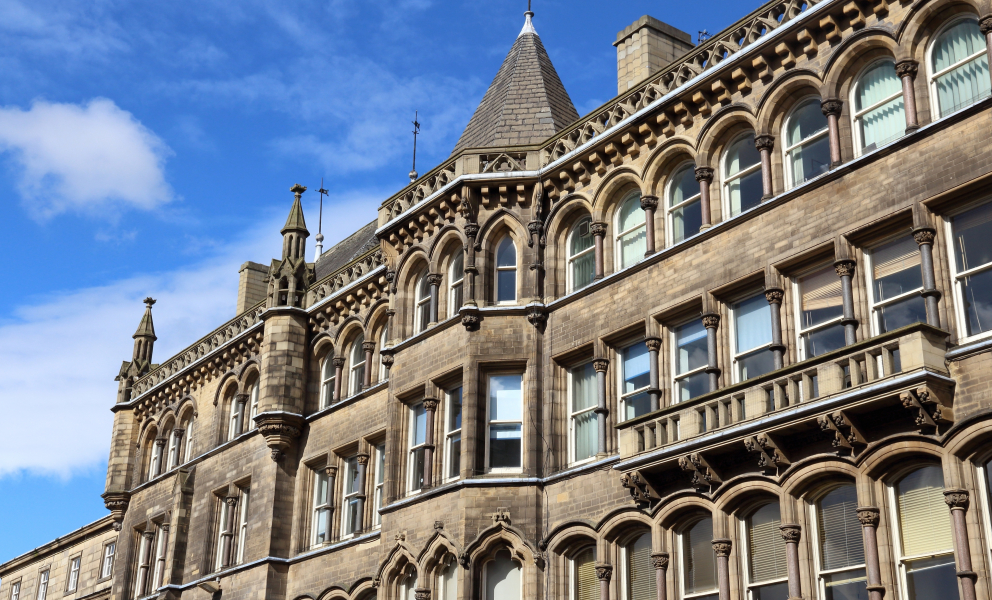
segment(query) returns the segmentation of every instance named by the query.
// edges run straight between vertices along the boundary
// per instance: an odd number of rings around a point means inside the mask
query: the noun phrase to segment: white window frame
[[[429,305],[432,295],[432,288],[427,281],[428,271],[426,271],[416,280],[415,287],[414,330],[414,334],[422,332],[428,328],[429,322],[424,322],[424,305]],[[427,291],[424,293],[425,287]]]
[[[977,471],[977,475],[976,480],[979,484],[979,496],[981,504],[981,513],[984,518],[982,527],[987,539],[992,539],[992,511],[992,499],[989,494],[990,481],[984,465],[992,460],[991,456],[984,461],[972,463]],[[986,546],[986,558],[992,558],[992,546]]]
[[[364,490],[352,491],[348,490],[353,469],[357,476],[359,472],[359,467],[356,455],[343,460],[344,469],[343,478],[341,482],[342,486],[341,521],[341,539],[348,539],[354,536],[354,532],[348,531],[348,520],[350,513],[350,500],[359,496],[364,492]],[[359,522],[352,525],[360,529],[362,523],[363,515],[357,515]]]
[[[992,328],[982,333],[966,336],[967,326],[967,316],[964,309],[964,297],[962,291],[964,278],[992,269],[992,261],[959,273],[957,269],[954,237],[953,218],[959,215],[986,204],[992,204],[992,200],[985,199],[970,203],[953,211],[942,217],[948,260],[951,276],[955,319],[958,325],[959,337],[959,343],[971,342],[992,337]]]
[[[731,346],[730,351],[732,359],[731,366],[733,373],[733,382],[737,383],[741,382],[738,363],[739,359],[745,357],[757,354],[770,348],[775,344],[773,339],[766,344],[749,349],[739,353],[737,349],[736,310],[737,305],[758,296],[762,296],[763,292],[758,292],[744,295],[729,304],[728,308],[729,322],[729,329]]]
[[[189,462],[192,458],[194,435],[195,418],[191,415],[189,420],[186,425],[185,431],[184,452],[184,458],[183,462]]]
[[[493,274],[494,280],[493,297],[497,305],[509,305],[516,304],[519,296],[518,292],[519,280],[518,276],[519,253],[514,239],[508,233],[499,240],[493,255],[494,261],[494,267]],[[499,300],[499,272],[514,272],[514,297],[509,300]],[[499,250],[506,240],[513,246],[515,258],[515,262],[513,266],[499,266]]]
[[[36,600],[46,600],[50,577],[50,569],[45,569],[39,573],[39,581]]]
[[[621,201],[617,206],[616,213],[614,217],[614,231],[617,232],[614,238],[616,271],[620,271],[633,266],[645,258],[640,256],[630,264],[625,266],[623,262],[622,242],[625,237],[637,232],[640,228],[646,230],[647,224],[646,215],[638,203],[638,207],[644,215],[644,220],[639,224],[620,232],[620,219],[624,206],[636,196],[639,202],[642,193],[638,190],[633,190],[625,195]]]
[[[455,396],[457,395],[463,404],[463,386],[458,386],[451,389],[446,392],[445,409],[445,444],[443,466],[444,470],[442,479],[445,481],[453,481],[459,479],[460,474],[449,476],[453,451],[453,441],[456,436],[461,441],[462,426],[456,429],[449,429],[450,425],[450,415],[452,414]],[[461,463],[459,455],[459,468]]]
[[[757,163],[740,170],[732,175],[727,174],[727,167],[729,155],[729,149],[739,141],[747,137],[756,137],[756,132],[749,130],[734,137],[726,146],[722,153],[720,167],[720,173],[723,184],[722,188],[723,192],[722,205],[723,210],[728,219],[737,216],[732,213],[730,199],[730,185],[735,181],[743,178],[757,171],[760,171],[762,166],[759,152],[759,159]]]
[[[422,401],[410,406],[408,410],[409,414],[407,433],[407,485],[408,495],[413,495],[418,494],[422,491],[422,487],[415,487],[414,476],[414,470],[415,464],[414,457],[416,452],[425,450],[427,443],[427,434],[426,428],[424,433],[424,443],[416,444],[416,421],[418,408],[424,410],[424,414],[425,418],[424,422],[426,427],[426,410]],[[426,464],[426,452],[424,452],[425,458],[424,470],[426,475],[427,470],[430,466]]]
[[[747,600],[753,598],[752,587],[763,587],[780,583],[788,582],[788,576],[759,582],[751,582],[750,576],[751,556],[749,550],[750,546],[749,539],[749,533],[747,523],[747,518],[738,519],[740,540],[739,552],[742,562],[742,581],[745,591]],[[764,507],[764,504],[758,506],[755,511]],[[785,552],[785,548],[783,547],[778,551]]]
[[[672,350],[670,353],[670,373],[672,374],[671,385],[671,392],[670,396],[673,404],[681,403],[681,398],[676,396],[679,382],[692,376],[705,372],[709,365],[707,364],[681,374],[677,373],[678,369],[678,352],[679,350],[677,329],[701,319],[701,317],[690,319],[673,326],[669,329]]]
[[[314,469],[312,482],[311,521],[310,547],[315,548],[330,541],[332,534],[329,528],[325,531],[325,540],[322,542],[318,541],[318,530],[320,526],[321,514],[323,510],[332,511],[332,502],[334,490],[330,489],[329,479],[324,469]],[[327,491],[325,502],[319,503],[319,492],[321,485],[327,486]]]
[[[695,202],[701,202],[701,187],[699,192],[675,206],[670,206],[670,201],[672,193],[672,189],[676,181],[674,175],[679,173],[685,166],[690,166],[694,174],[695,167],[694,161],[684,161],[678,165],[672,170],[665,187],[664,203],[666,208],[666,240],[669,247],[693,237],[691,235],[678,242],[674,241],[674,219],[673,212]]]
[[[491,473],[520,473],[523,469],[523,459],[525,452],[525,431],[523,419],[526,408],[525,395],[526,387],[523,373],[518,371],[509,371],[507,372],[491,372],[487,374],[486,383],[486,393],[485,418],[486,422],[485,433],[485,471]],[[509,375],[520,377],[521,387],[520,411],[521,417],[520,421],[497,420],[491,420],[491,382],[493,377]],[[520,424],[521,438],[520,466],[513,468],[492,468],[490,458],[491,425],[512,425]]]
[[[826,270],[832,268],[828,262],[803,271],[792,278],[792,283],[794,303],[794,317],[796,325],[796,339],[798,358],[801,361],[811,358],[806,356],[806,347],[803,339],[803,335],[810,334],[830,327],[843,321],[844,317],[842,311],[841,315],[823,323],[817,324],[808,328],[803,328],[802,314],[803,310],[802,301],[802,292],[800,280],[804,277],[814,274],[822,270]]]
[[[237,429],[237,420],[241,409],[237,400],[237,394],[233,394],[230,399],[230,405],[227,441],[234,440],[239,435]]]
[[[575,411],[574,404],[575,370],[594,362],[590,360],[574,366],[568,370],[568,377],[567,396],[569,415],[569,432],[568,436],[569,444],[569,464],[573,466],[587,463],[596,460],[596,453],[589,457],[577,461],[575,457],[576,449],[576,422],[577,418],[587,413],[594,412],[598,407],[598,402],[590,407],[579,411]],[[595,381],[598,387],[598,374]]]
[[[406,568],[410,569],[405,575],[400,583],[400,593],[397,600],[406,600],[414,594],[412,594],[419,585],[419,578],[416,568],[410,565]]]
[[[162,524],[156,524],[154,535],[154,552],[153,563],[150,569],[151,580],[149,585],[150,591],[154,591],[160,588],[162,584],[162,578],[164,570],[167,540]]]
[[[19,580],[12,583],[11,587],[10,600],[20,600],[20,595],[21,581]]]
[[[215,496],[220,503],[220,507],[215,547],[214,572],[220,572],[223,568],[223,537],[226,532],[227,523],[229,522],[229,515],[230,507],[224,496]]]
[[[592,222],[590,216],[586,215],[581,218],[574,224],[570,230],[566,240],[567,261],[566,284],[567,292],[570,293],[576,291],[574,276],[574,266],[576,261],[588,254],[595,254],[595,243],[589,247],[572,255],[572,242],[575,235],[577,235],[581,224],[588,221],[589,236],[592,236],[591,229]],[[582,287],[587,287],[590,283]]]
[[[169,433],[168,440],[169,438],[167,454],[166,471],[170,471],[178,465],[178,452],[179,436],[177,436],[174,428]]]
[[[817,501],[835,488],[830,488],[819,495],[817,500],[812,502],[807,503],[809,511],[811,525],[808,529],[812,547],[812,554],[813,560],[812,567],[816,582],[818,593],[817,598],[826,598],[824,575],[827,575],[860,569],[864,569],[867,576],[867,564],[865,563],[827,570],[822,568],[820,555],[821,551],[819,536],[819,530],[817,516]],[[841,485],[849,485],[847,482]]]
[[[448,269],[448,310],[449,318],[458,315],[461,305],[455,306],[456,291],[460,290],[464,292],[464,251],[458,250],[452,256]],[[462,272],[460,279],[455,279],[455,272],[454,268],[456,259],[460,255],[462,262]],[[464,300],[464,293],[462,293],[463,302]]]
[[[350,361],[348,378],[349,396],[354,396],[362,392],[364,381],[364,373],[366,366],[366,356],[362,345],[365,340],[363,333],[359,335],[352,344],[350,355]],[[356,362],[356,355],[362,359]]]
[[[257,416],[259,407],[260,395],[260,376],[258,376],[250,389],[249,396],[249,407],[247,423],[243,428],[246,431],[254,430],[256,426],[254,419]]]
[[[458,565],[457,561],[452,555],[448,554],[439,562],[436,579],[437,600],[457,600],[458,576]],[[446,594],[446,590],[444,584],[444,580],[443,573],[448,569],[452,569],[455,581],[456,593],[456,597],[450,599]]]
[[[597,549],[595,545],[590,544],[582,547],[575,551],[568,560],[569,574],[569,600],[579,600],[577,596],[578,588],[577,581],[578,575],[576,562],[576,558],[581,554],[591,549],[593,553],[593,559],[594,565],[597,561]]]
[[[626,421],[626,407],[627,399],[633,397],[650,389],[650,381],[644,387],[625,393],[624,390],[624,384],[626,380],[625,373],[623,356],[626,349],[638,344],[645,343],[644,339],[639,337],[628,341],[617,350],[615,358],[618,366],[617,389],[618,407],[619,413],[617,421],[620,422]],[[647,355],[650,362],[650,350]]]
[[[70,559],[69,572],[66,591],[70,593],[76,591],[78,587],[81,556],[77,556]]]
[[[328,407],[332,404],[336,374],[336,369],[333,364],[333,351],[328,351],[321,365],[321,384],[320,409]],[[325,377],[329,371],[330,375]]]
[[[234,556],[234,564],[242,564],[244,561],[244,553],[248,530],[248,511],[250,508],[250,488],[245,487],[239,489],[239,498],[237,508],[239,512],[237,530],[232,538],[232,543],[236,544]]]
[[[388,375],[389,371],[386,367],[382,360],[382,350],[388,347],[387,332],[387,325],[384,324],[381,331],[379,341],[379,375],[378,380],[380,383],[388,380]]]
[[[864,115],[898,98],[903,96],[903,92],[900,79],[900,87],[898,92],[859,111],[856,108],[856,100],[862,77],[870,70],[883,62],[891,63],[895,72],[895,60],[890,57],[883,57],[873,61],[860,70],[851,88],[849,100],[852,112],[851,116],[854,142],[854,148],[855,156],[861,156],[865,150],[859,124]],[[876,149],[890,144],[902,137],[902,135],[888,142],[881,146],[877,146]],[[903,112],[905,117],[906,106],[904,102]]]
[[[977,59],[988,52],[987,46],[988,42],[977,52],[937,72],[933,72],[933,59],[932,52],[937,40],[948,30],[962,21],[968,20],[978,22],[977,18],[970,14],[964,14],[951,19],[940,28],[927,45],[926,54],[926,70],[928,77],[928,88],[930,92],[931,104],[931,117],[933,121],[941,120],[937,82],[937,78],[958,68],[969,62]],[[975,104],[973,103],[950,112],[946,116],[950,116]],[[989,64],[990,69],[992,69],[992,64]]]
[[[877,315],[878,309],[894,304],[914,296],[919,296],[924,288],[922,270],[919,287],[894,297],[879,302],[875,301],[874,279],[872,255],[875,250],[885,245],[905,238],[906,234],[899,234],[888,237],[873,244],[863,251],[865,268],[864,275],[867,288],[867,298],[869,306],[870,332],[873,337],[879,335],[880,330]]]
[[[159,468],[162,462],[163,457],[162,455],[164,447],[158,444],[156,438],[152,438],[151,445],[151,456],[149,462],[147,480],[152,480],[161,474]]]
[[[373,528],[381,528],[382,523],[380,511],[382,504],[384,492],[385,450],[385,443],[383,442],[373,447],[373,456],[374,464],[373,475],[375,484],[373,498]]]
[[[782,126],[781,137],[783,141],[783,160],[786,188],[791,189],[804,182],[812,180],[815,177],[811,177],[802,182],[797,182],[793,181],[793,175],[792,160],[790,153],[794,150],[818,140],[821,138],[829,135],[829,124],[819,131],[791,146],[784,146],[788,139],[787,133],[792,119],[800,106],[815,98],[822,103],[822,98],[817,95],[808,95],[797,101],[788,114]]]
[[[104,546],[103,558],[101,564],[100,579],[105,579],[111,576],[113,572],[113,566],[116,550],[116,540],[106,544]]]

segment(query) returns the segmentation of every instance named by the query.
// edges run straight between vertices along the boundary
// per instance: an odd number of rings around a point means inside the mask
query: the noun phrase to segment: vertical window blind
[[[852,484],[838,487],[827,493],[817,504],[817,522],[820,540],[821,570],[831,570],[864,564],[864,552],[863,537],[860,524],[856,514],[857,498],[856,487]]]
[[[573,560],[573,589],[572,600],[599,600],[600,595],[598,581],[595,570],[595,550],[592,546],[579,552]]]
[[[904,477],[896,486],[899,523],[901,534],[903,556],[915,556],[936,554],[953,551],[949,511],[943,497],[943,479],[940,466],[928,466],[917,470]]]
[[[683,572],[684,592],[688,594],[708,591],[717,587],[715,553],[712,546],[713,534],[713,526],[711,517],[705,517],[682,532]]]
[[[749,516],[746,523],[748,532],[748,552],[750,571],[750,582],[755,583],[779,579],[787,576],[787,569],[785,549],[780,530],[780,508],[778,502],[771,502],[760,507]]]
[[[627,546],[627,595],[626,600],[655,600],[657,596],[656,574],[651,557],[652,547],[651,534],[648,532],[641,535]]]

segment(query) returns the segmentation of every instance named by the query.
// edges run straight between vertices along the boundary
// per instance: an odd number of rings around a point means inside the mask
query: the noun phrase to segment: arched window
[[[242,406],[237,401],[237,397],[235,393],[236,388],[232,386],[228,391],[226,403],[228,407],[228,411],[229,415],[227,433],[227,441],[233,440],[240,433],[239,428],[239,418],[241,415]]]
[[[359,334],[352,346],[350,357],[349,387],[350,395],[355,395],[362,391],[364,381],[365,363],[365,353],[363,349],[364,338],[364,334]]]
[[[516,283],[517,265],[516,248],[511,238],[506,235],[497,247],[496,258],[496,303],[511,303],[516,301]]]
[[[595,570],[595,546],[589,546],[578,551],[570,560],[570,600],[598,600],[600,596],[599,585]]]
[[[484,600],[522,600],[522,587],[521,566],[513,560],[509,551],[502,550],[497,552],[493,560],[485,564],[482,586],[484,594]]]
[[[178,466],[180,459],[180,453],[179,455],[181,440],[182,438],[178,435],[175,429],[171,429],[168,434],[167,468],[167,470],[171,470],[177,466]]]
[[[379,376],[378,381],[382,382],[387,380],[389,371],[382,359],[382,349],[387,348],[387,326],[383,325],[379,341],[380,358],[379,359]]]
[[[320,408],[325,408],[330,405],[333,400],[334,387],[335,383],[335,376],[336,372],[333,363],[333,351],[328,351],[323,361],[321,368],[321,385]]]
[[[437,600],[458,600],[457,583],[458,576],[457,563],[455,556],[448,554],[442,562],[437,579]]]
[[[408,568],[406,575],[401,582],[399,600],[416,600],[415,591],[417,587],[417,573],[415,568],[411,564]]]
[[[864,593],[866,582],[865,559],[862,530],[856,513],[857,493],[854,484],[844,484],[830,490],[817,500],[812,508],[818,550],[815,554],[820,598],[858,598]]]
[[[765,504],[751,511],[742,522],[743,537],[746,541],[747,582],[748,597],[757,599],[770,598],[788,598],[787,566],[785,549],[780,529],[781,520],[779,503],[774,501]]]
[[[723,164],[725,207],[731,217],[760,204],[763,194],[763,190],[760,155],[755,145],[754,133],[750,132],[737,137],[728,147],[724,155]]]
[[[591,217],[586,217],[579,220],[572,228],[569,234],[567,243],[568,247],[568,292],[574,291],[589,285],[595,278],[595,260],[594,241],[591,231]]]
[[[640,191],[635,191],[628,195],[622,203],[618,212],[616,228],[617,234],[616,243],[619,270],[632,265],[644,258],[646,250],[646,216],[640,205]]]
[[[249,412],[248,421],[246,429],[251,430],[255,429],[256,425],[254,419],[257,416],[259,408],[260,384],[260,380],[257,376],[250,389],[249,400]]]
[[[697,520],[683,529],[679,534],[680,566],[683,599],[706,600],[719,600],[716,566],[716,556],[712,545],[713,537],[713,520],[708,516]]]
[[[464,257],[463,253],[460,249],[452,258],[451,264],[449,268],[449,275],[448,280],[449,284],[448,301],[449,309],[448,307],[449,318],[457,315],[463,303],[464,271]]]
[[[194,430],[196,425],[195,422],[195,416],[192,414],[186,424],[185,431],[185,439],[183,443],[183,463],[190,461],[193,457],[195,437]]]
[[[416,293],[415,324],[415,334],[425,330],[431,321],[431,296],[432,290],[427,276],[429,272],[425,271],[419,279],[417,284]]]
[[[821,109],[819,97],[811,97],[801,102],[795,107],[786,120],[783,137],[785,141],[784,145],[787,185],[792,188],[827,171],[830,164],[830,155],[827,119]]]
[[[147,476],[146,479],[149,480],[153,479],[159,475],[162,463],[164,445],[159,445],[154,430],[149,433],[148,442],[148,451],[150,456],[148,464]]]
[[[669,180],[666,194],[668,206],[670,241],[673,245],[698,233],[702,224],[702,217],[700,201],[700,184],[695,178],[695,164],[687,163],[678,168]]]
[[[893,59],[884,59],[871,64],[858,78],[852,91],[852,104],[854,108],[854,122],[855,147],[858,153],[880,147],[904,135],[906,126],[904,102],[901,82],[895,70],[895,65]]]
[[[977,19],[966,17],[949,23],[936,37],[929,51],[928,65],[930,73],[931,94],[935,99],[937,117],[943,117],[988,96],[992,87],[990,80],[986,41],[980,30]]]
[[[657,588],[656,573],[651,556],[652,550],[652,542],[650,531],[641,534],[627,543],[623,548],[622,555],[623,564],[621,586],[624,600],[655,600],[657,596]]]
[[[889,489],[893,498],[894,520],[898,525],[899,534],[896,549],[902,586],[905,591],[904,600],[926,600],[936,598],[948,600],[959,597],[949,511],[943,496],[944,484],[941,466],[929,465],[915,470],[904,476]]]

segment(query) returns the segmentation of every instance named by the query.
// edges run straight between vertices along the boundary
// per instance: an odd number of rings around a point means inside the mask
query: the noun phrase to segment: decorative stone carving
[[[493,524],[501,524],[510,525],[511,523],[509,508],[507,507],[497,507],[496,511],[489,515],[492,520]]]
[[[272,459],[277,461],[281,459],[287,449],[293,445],[301,432],[302,416],[286,413],[260,413],[255,419],[258,429],[265,439],[271,451]]]
[[[546,308],[542,305],[529,305],[527,308],[527,318],[531,325],[543,332],[547,323],[548,317]]]
[[[645,343],[650,352],[659,352],[661,348],[662,340],[659,338],[646,338]]]
[[[343,357],[335,357],[332,359],[332,363],[335,368],[343,368],[347,360]]]
[[[755,144],[756,148],[760,151],[765,150],[771,151],[774,149],[775,137],[771,135],[767,134],[763,134],[755,137]]]
[[[856,262],[852,260],[841,260],[834,263],[834,267],[837,274],[840,277],[848,276],[853,277],[856,269]]]
[[[476,223],[470,222],[465,225],[463,229],[466,236],[472,240],[476,238],[480,230],[480,226]]]
[[[375,351],[376,343],[372,341],[365,341],[362,345],[363,351],[367,353],[373,352]]]
[[[527,226],[529,234],[528,241],[528,246],[532,247],[535,239],[540,239],[543,228],[543,223],[538,220],[533,220],[528,222]]]
[[[876,507],[857,507],[856,512],[859,521],[863,527],[878,527],[880,516],[880,510]]]
[[[603,222],[595,222],[591,224],[591,233],[595,236],[602,237],[606,235],[607,228],[607,224]]]
[[[383,366],[388,369],[391,368],[394,363],[395,358],[393,352],[390,350],[381,350],[380,353],[380,360]]]
[[[758,453],[758,466],[767,473],[771,474],[776,472],[778,468],[788,467],[791,463],[775,441],[767,434],[759,434],[759,435],[746,438],[744,442],[746,448],[749,453]]]
[[[639,507],[644,508],[649,506],[660,497],[641,473],[635,471],[622,474],[620,480],[621,486],[628,489],[635,503]]]
[[[416,588],[414,592],[415,600],[431,600],[431,593],[430,589],[426,588]]]
[[[439,273],[429,273],[426,277],[429,285],[434,286],[440,286],[443,279],[443,275]]]
[[[115,522],[115,526],[119,526],[122,522],[128,508],[130,499],[130,492],[107,492],[102,495],[106,507],[111,513],[112,518]]]
[[[771,304],[777,304],[781,305],[784,297],[784,291],[781,289],[772,288],[765,291],[766,300]]]
[[[658,197],[651,195],[642,195],[640,199],[640,205],[643,211],[654,210],[657,208],[659,201]]]
[[[826,99],[821,102],[821,110],[824,116],[838,116],[841,114],[843,106],[843,101],[839,99]]]
[[[796,524],[784,524],[780,526],[780,530],[783,540],[787,543],[798,543],[801,538],[801,526]]]
[[[356,455],[356,460],[358,464],[363,466],[367,465],[370,457],[369,453],[360,453]]]
[[[962,489],[947,489],[943,492],[945,502],[951,510],[966,510],[969,503],[969,491]]]
[[[338,468],[332,465],[328,465],[323,468],[324,473],[328,478],[332,478],[336,477],[337,472]]]
[[[715,552],[718,557],[729,557],[732,549],[732,541],[729,539],[716,539],[712,541],[712,545]]]
[[[983,35],[988,36],[991,31],[992,33],[992,16],[986,16],[980,19],[979,24],[980,30]]]
[[[695,179],[699,182],[707,181],[707,183],[712,182],[714,175],[714,169],[709,167],[697,167],[694,173]]]
[[[463,325],[467,331],[476,331],[479,327],[482,319],[480,310],[475,306],[469,305],[465,305],[460,310],[461,320]]]
[[[908,77],[915,78],[918,72],[919,62],[912,60],[904,60],[897,63],[895,67],[897,75],[901,78]]]
[[[918,245],[933,245],[936,235],[936,230],[932,228],[918,228],[913,231],[914,239]]]
[[[436,411],[438,404],[438,400],[431,398],[426,398],[423,402],[424,407],[425,411],[432,412]]]
[[[718,328],[720,320],[720,315],[714,313],[711,313],[703,315],[702,320],[704,327],[710,329],[714,329]]]
[[[598,358],[593,361],[594,370],[597,372],[607,372],[609,365],[610,360],[603,358]]]
[[[437,520],[435,520],[433,526],[434,530],[436,531],[440,531],[444,529],[444,525],[443,521]]]
[[[612,577],[613,570],[613,566],[609,564],[601,563],[597,563],[594,568],[596,573],[597,579],[601,581],[610,581]]]
[[[817,420],[823,432],[832,432],[834,437],[832,444],[839,454],[857,450],[867,445],[867,441],[861,433],[859,428],[854,423],[843,411],[821,416]]]
[[[664,570],[669,567],[670,556],[668,552],[657,552],[651,554],[652,563],[655,568]]]
[[[945,405],[931,387],[921,386],[914,390],[910,390],[899,395],[904,408],[916,412],[914,420],[920,432],[932,432],[940,425],[947,424],[953,422],[953,411],[948,401]]]
[[[696,453],[683,456],[678,459],[678,463],[681,469],[692,474],[691,485],[699,491],[707,490],[711,490],[717,485],[722,483],[722,479],[708,462],[702,454]]]

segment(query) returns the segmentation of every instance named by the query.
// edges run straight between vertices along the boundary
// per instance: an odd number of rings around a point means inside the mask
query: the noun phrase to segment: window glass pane
[[[497,272],[497,302],[513,302],[516,298],[516,282],[515,278],[516,270],[504,270]]]
[[[905,116],[903,103],[901,82],[895,71],[894,61],[884,60],[876,63],[862,74],[857,84],[857,93],[855,97],[855,112],[860,112],[898,94],[897,98],[892,99],[860,116],[859,125],[861,132],[862,147],[880,146],[903,135],[905,130]]]
[[[837,324],[810,332],[803,335],[806,358],[811,358],[844,347],[846,343],[843,324],[838,323]]]
[[[709,375],[705,372],[700,372],[693,375],[677,380],[676,402],[685,401],[695,397],[709,392]]]
[[[762,179],[762,174],[760,169],[730,181],[727,186],[727,192],[729,196],[729,200],[731,215],[732,217],[760,204],[764,191]]]
[[[592,248],[594,244],[594,240],[591,231],[591,217],[585,217],[578,222],[573,228],[570,238],[570,256],[573,256],[585,250]]]
[[[626,547],[627,563],[626,583],[627,587],[627,600],[656,600],[657,594],[656,572],[651,558],[652,548],[651,533],[644,533]]]
[[[682,374],[708,365],[707,334],[701,320],[691,322],[675,328],[675,333],[677,350],[676,363],[676,374]]]
[[[521,464],[521,424],[516,424],[490,425],[490,468],[519,468]]]
[[[819,98],[811,98],[800,104],[790,116],[787,131],[787,146],[792,146],[810,137],[827,129],[827,119],[821,109]]]
[[[317,472],[315,475],[315,505],[323,505],[328,503],[328,478],[323,472]]]
[[[787,576],[785,549],[781,543],[780,518],[780,508],[778,502],[771,502],[761,507],[751,514],[746,521],[748,536],[748,554],[750,570],[750,582],[757,583],[782,578]]]
[[[725,166],[725,176],[731,176],[756,165],[760,164],[760,155],[755,145],[754,134],[752,133],[735,140],[728,148]]]
[[[645,223],[646,216],[640,205],[640,192],[635,192],[627,197],[624,201],[619,212],[618,225],[618,230],[621,232],[626,231],[634,227]]]
[[[600,595],[599,584],[595,570],[595,549],[590,547],[580,552],[573,560],[573,580],[572,584],[574,592],[573,600],[599,600]]]
[[[764,294],[760,294],[734,305],[734,311],[736,342],[736,352],[741,353],[771,343],[772,339],[770,306]]]
[[[441,583],[440,587],[443,595],[441,600],[457,600],[457,565],[453,563],[448,565],[442,572],[441,577]]]
[[[594,252],[588,252],[572,260],[571,266],[572,270],[572,291],[580,289],[592,283],[595,276],[595,256]]]
[[[823,575],[825,591],[825,600],[868,600],[869,596],[866,587],[866,577],[864,568],[854,570]]]
[[[953,555],[947,555],[939,557],[922,559],[908,562],[906,566],[906,581],[909,600],[929,600],[936,599],[951,600],[959,597],[955,563]]]
[[[422,403],[411,408],[411,446],[415,446],[426,443],[426,409]]]
[[[919,322],[926,322],[926,312],[925,301],[922,296],[912,296],[902,300],[888,305],[878,310],[879,326],[880,333],[893,330],[907,325]]]
[[[574,460],[579,461],[589,458],[595,454],[598,448],[598,437],[597,414],[590,409],[596,406],[598,401],[597,375],[591,362],[572,369],[572,402],[574,446]]]
[[[353,458],[346,461],[346,472],[345,489],[347,494],[360,492],[359,483],[359,477],[357,459]]]
[[[900,96],[888,102],[863,114],[857,122],[860,129],[862,148],[871,149],[882,146],[905,135],[905,114],[903,97]]]
[[[364,335],[359,334],[352,346],[352,367],[360,363],[364,362],[365,357],[362,345],[364,342]]]
[[[828,267],[799,279],[799,287],[802,305],[801,315],[802,319],[801,327],[805,329],[841,317],[843,313],[843,305],[841,280],[833,267]]]
[[[695,164],[688,164],[678,170],[672,177],[672,182],[670,185],[670,191],[669,206],[674,207],[700,194],[700,185],[695,178]]]
[[[448,478],[458,477],[460,473],[460,434],[449,437]]]
[[[384,481],[385,453],[385,444],[381,444],[376,447],[376,454],[378,458],[378,462],[376,474],[376,483],[381,485]]]
[[[944,116],[958,109],[971,104],[989,94],[990,87],[987,56],[984,52],[975,58],[936,79],[940,116]],[[934,45],[932,52],[933,72],[939,72],[985,49],[986,42],[975,20],[967,19],[957,23],[943,32]]]
[[[462,388],[460,386],[449,393],[448,431],[453,431],[461,428],[462,410]]]
[[[574,423],[574,461],[580,461],[590,458],[595,455],[598,449],[598,425],[597,414],[593,411],[588,411],[573,417]]]
[[[933,66],[935,73],[943,70],[959,62],[985,48],[985,40],[976,21],[970,19],[966,19],[957,23],[941,33],[932,50]]]
[[[650,371],[649,352],[644,341],[625,348],[622,352],[623,370],[623,393],[625,394],[648,386],[650,382]]]
[[[912,237],[906,237],[886,244],[874,249],[871,254],[874,284],[873,286],[875,302],[879,302],[922,287],[922,275],[920,255],[918,245]]]
[[[814,178],[827,171],[830,163],[829,146],[829,140],[828,136],[822,136],[813,141],[798,147],[789,152],[789,159],[792,171],[792,184],[797,185]]]
[[[518,375],[496,375],[489,378],[490,386],[490,421],[522,421],[522,377]]]
[[[591,408],[597,404],[597,375],[592,363],[589,363],[572,369],[572,412],[578,412],[586,409]]]
[[[701,205],[699,201],[695,201],[684,206],[672,212],[673,243],[677,243],[699,232],[702,223],[701,218]]]
[[[992,201],[956,216],[952,220],[954,250],[956,265],[958,272],[966,271],[992,262]]]
[[[843,485],[828,492],[817,504],[817,521],[819,536],[821,569],[829,570],[864,564],[864,550],[862,529],[856,513],[857,499],[855,485]]]
[[[414,491],[423,489],[425,465],[425,452],[423,448],[419,448],[410,452],[410,490]]]
[[[650,412],[650,396],[645,392],[626,397],[624,401],[625,406],[624,419],[632,419]]]
[[[463,260],[463,253],[460,251],[453,256],[450,272],[450,281],[453,282],[463,279],[464,275]]]
[[[683,589],[688,594],[707,591],[717,587],[715,552],[712,547],[713,531],[711,518],[706,517],[682,532]]]
[[[495,555],[494,560],[486,564],[485,581],[485,600],[521,600],[521,570],[519,565],[512,560],[509,551],[500,551]]]
[[[497,252],[497,267],[512,267],[516,266],[516,252],[515,247],[510,237],[504,237],[499,246]]]
[[[927,466],[912,472],[899,481],[896,487],[903,556],[916,556],[954,550],[951,535],[950,515],[943,494],[943,478],[940,466]]]
[[[622,236],[620,240],[621,263],[620,268],[625,268],[631,266],[644,257],[646,250],[646,230],[643,226]]]

